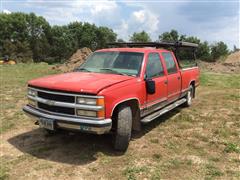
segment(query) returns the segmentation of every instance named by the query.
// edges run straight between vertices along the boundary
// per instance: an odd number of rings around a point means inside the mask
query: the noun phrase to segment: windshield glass
[[[119,52],[115,51],[113,52],[96,52],[91,55],[87,58],[86,62],[76,69],[76,71],[94,72],[101,73],[107,73],[125,75],[134,76],[138,76],[140,72],[142,62],[143,58],[143,53],[129,52]]]

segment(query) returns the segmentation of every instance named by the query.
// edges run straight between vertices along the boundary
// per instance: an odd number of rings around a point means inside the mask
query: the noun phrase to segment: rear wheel
[[[131,136],[132,126],[132,111],[130,107],[128,106],[120,106],[118,110],[116,121],[117,121],[117,126],[114,135],[114,142],[113,140],[114,149],[122,151],[125,151],[128,147]]]
[[[188,107],[191,106],[192,102],[194,89],[193,85],[191,85],[190,84],[189,89],[186,96],[186,100],[187,100],[184,105]]]

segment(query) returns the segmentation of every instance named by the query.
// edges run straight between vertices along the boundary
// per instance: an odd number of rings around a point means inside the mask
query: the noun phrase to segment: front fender
[[[98,94],[105,97],[105,117],[112,117],[113,112],[117,105],[126,101],[133,100],[133,99],[137,100],[139,108],[144,104],[144,101],[146,97],[146,93],[145,82],[140,80],[136,78],[136,79],[121,83],[108,88],[102,91]]]

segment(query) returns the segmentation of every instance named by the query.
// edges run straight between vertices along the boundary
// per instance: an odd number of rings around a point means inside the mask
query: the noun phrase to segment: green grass
[[[136,177],[139,173],[143,172],[147,172],[148,170],[148,168],[144,166],[144,167],[129,166],[124,170],[123,174],[127,177],[128,180],[134,180],[138,178]]]
[[[216,177],[223,176],[224,174],[219,168],[211,164],[207,164],[206,167],[206,176],[207,178],[205,179],[208,179]]]
[[[224,151],[224,152],[229,153],[234,153],[232,152],[239,153],[240,153],[240,147],[236,144],[232,143],[228,143],[225,148]]]
[[[0,165],[0,180],[4,180],[8,178],[9,174],[8,176],[8,169],[4,166]]]
[[[35,78],[57,73],[57,72],[51,69],[51,66],[45,63],[41,63],[37,64],[20,64],[14,65],[8,66],[10,65],[0,65],[0,81],[1,85],[0,87],[1,99],[0,106],[2,117],[0,120],[0,134],[14,128],[18,122],[24,121],[22,114],[21,106],[26,100],[26,95],[27,81]]]
[[[202,87],[203,86],[207,86],[215,88],[235,88],[240,89],[240,74],[220,74],[214,73],[202,72],[201,75],[200,79]]]

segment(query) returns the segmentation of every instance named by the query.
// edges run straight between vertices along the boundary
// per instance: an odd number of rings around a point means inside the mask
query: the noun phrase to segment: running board
[[[167,112],[168,112],[178,106],[186,102],[187,101],[186,98],[182,98],[184,99],[181,99],[169,105],[162,109],[158,110],[158,111],[151,114],[147,116],[142,119],[141,120],[142,123],[146,123],[150,122],[160,116]]]

